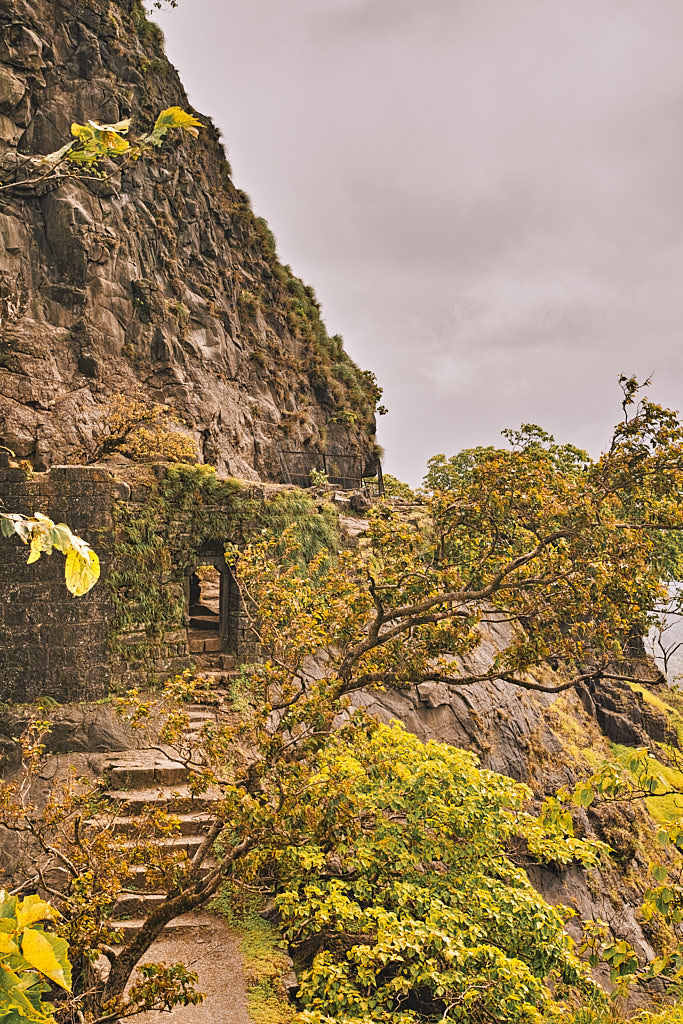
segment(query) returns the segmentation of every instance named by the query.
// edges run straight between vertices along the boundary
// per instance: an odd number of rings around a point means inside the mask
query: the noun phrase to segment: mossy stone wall
[[[190,573],[210,556],[221,555],[229,543],[239,546],[268,531],[277,534],[294,522],[305,558],[311,557],[323,546],[339,546],[338,523],[335,510],[300,490],[219,479],[209,466],[177,466],[121,468],[69,466],[30,476],[15,466],[0,467],[0,498],[6,510],[32,515],[36,510],[65,523],[92,545],[101,559],[102,579],[85,598],[72,598],[63,584],[63,559],[58,553],[26,566],[27,549],[16,539],[6,542],[0,564],[3,598],[0,610],[0,699],[15,703],[47,696],[66,701],[98,698],[123,687],[148,685],[192,666],[186,631]],[[243,616],[238,619],[236,643],[238,659],[245,661],[257,656],[258,648]]]

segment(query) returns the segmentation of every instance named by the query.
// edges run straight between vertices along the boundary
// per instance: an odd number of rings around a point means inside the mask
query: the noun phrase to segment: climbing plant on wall
[[[208,546],[223,552],[230,543],[241,546],[255,536],[270,537],[280,546],[286,527],[294,528],[299,544],[299,557],[303,566],[323,548],[337,551],[340,545],[337,514],[330,504],[318,503],[302,490],[265,491],[234,479],[220,480],[212,467],[204,465],[177,465],[168,467],[161,481],[151,476],[146,502],[133,506],[123,501],[117,506],[112,570],[108,582],[114,608],[112,635],[115,650],[119,637],[130,629],[143,629],[145,636],[134,649],[127,645],[126,656],[144,659],[149,648],[165,631],[182,625],[185,610],[184,583],[198,552]]]

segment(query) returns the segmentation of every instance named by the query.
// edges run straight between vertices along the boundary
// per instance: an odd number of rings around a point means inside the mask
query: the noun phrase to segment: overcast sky
[[[181,0],[178,10],[157,16],[193,104],[221,127],[236,181],[276,234],[280,258],[316,289],[331,333],[342,333],[353,359],[378,373],[390,414],[379,421],[388,470],[417,484],[429,455],[496,441],[503,426],[537,421],[558,436],[598,452],[619,412],[618,373],[654,374],[654,398],[679,408],[683,375],[683,2],[677,0]]]

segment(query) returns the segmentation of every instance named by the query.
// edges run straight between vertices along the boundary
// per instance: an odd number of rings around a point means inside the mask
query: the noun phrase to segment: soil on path
[[[171,932],[162,935],[153,943],[142,962],[174,964],[180,962],[199,975],[198,990],[204,994],[204,1001],[196,1006],[178,1007],[172,1011],[173,1024],[253,1024],[247,1012],[247,992],[243,961],[239,948],[239,939],[222,918],[206,914],[187,915],[188,923],[193,915],[196,919],[196,926],[175,934]],[[167,1024],[170,1014],[159,1011],[152,1011],[135,1018],[143,1024]]]

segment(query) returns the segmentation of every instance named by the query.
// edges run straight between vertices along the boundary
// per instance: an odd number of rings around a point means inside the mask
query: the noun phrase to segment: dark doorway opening
[[[240,597],[238,588],[230,568],[222,555],[200,554],[189,579],[189,606],[188,637],[190,653],[194,655],[204,655],[237,654]]]
[[[198,566],[190,578],[190,628],[220,634],[220,604],[221,574],[214,565]]]

